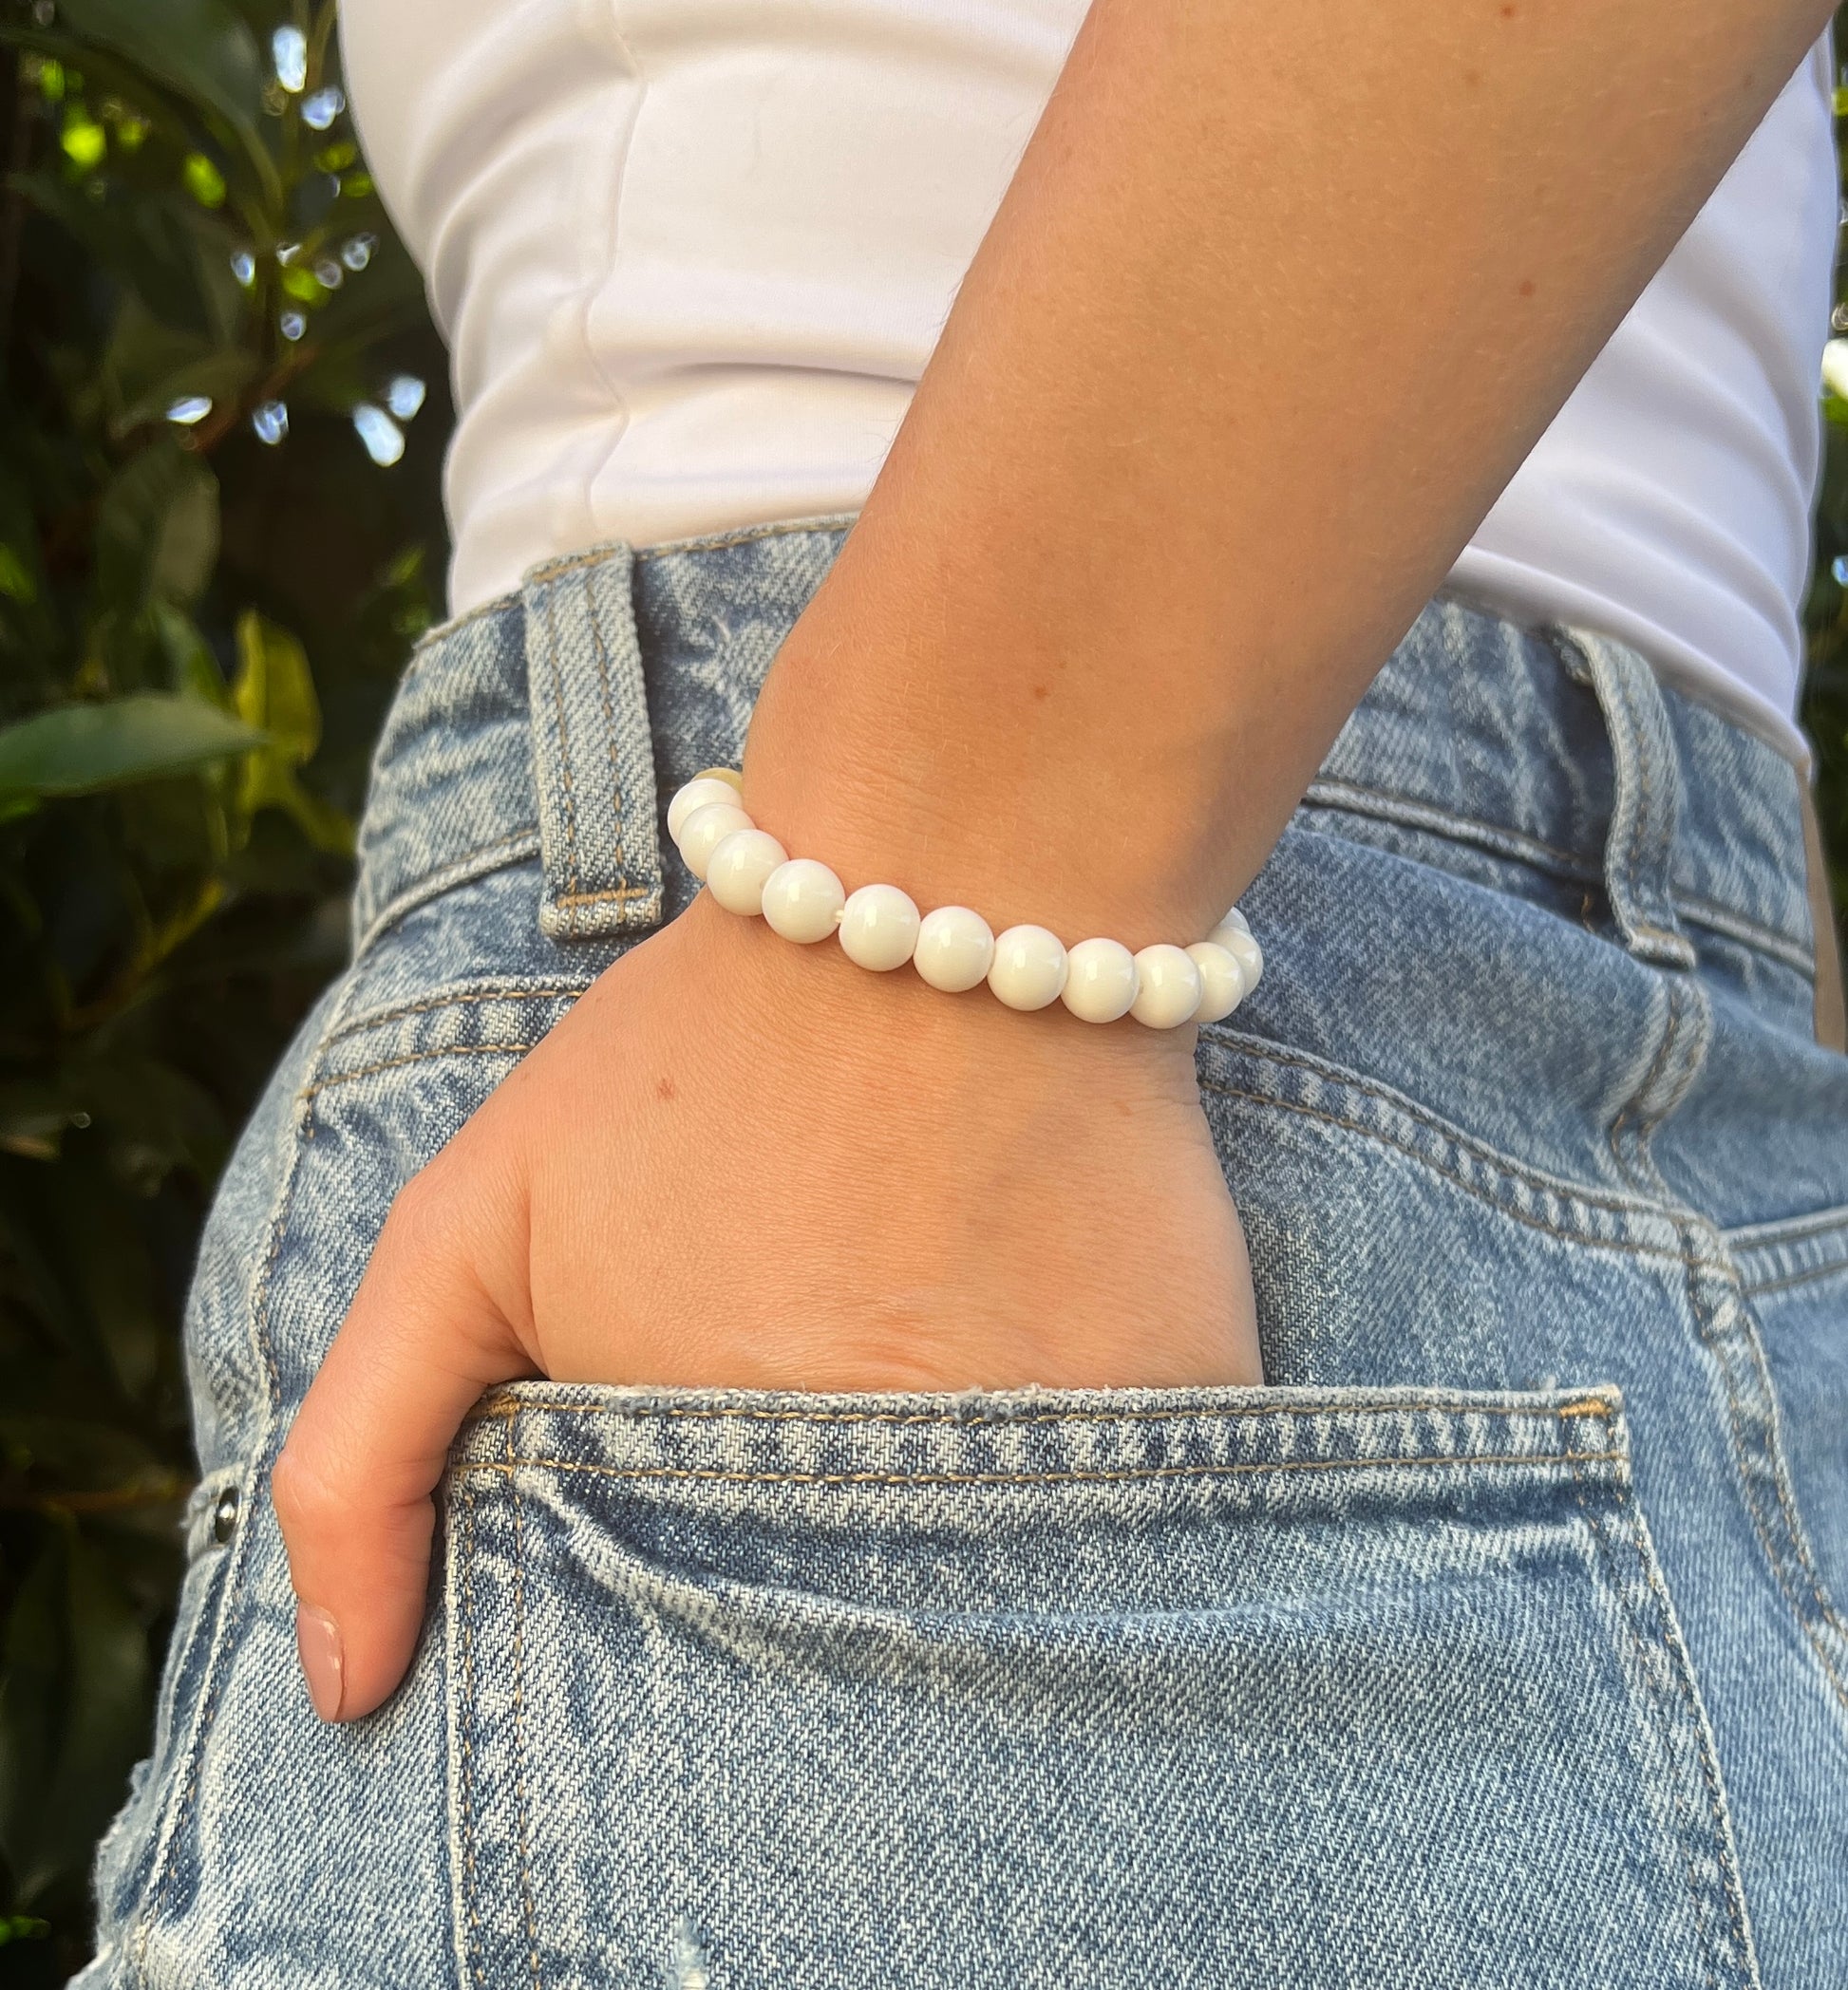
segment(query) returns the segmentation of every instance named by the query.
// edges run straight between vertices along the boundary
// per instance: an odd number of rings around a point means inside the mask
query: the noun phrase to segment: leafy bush
[[[378,206],[343,111],[328,0],[0,0],[0,1979],[58,1982],[86,1953],[88,1854],[141,1751],[177,1570],[176,1519],[191,1475],[177,1325],[200,1216],[229,1144],[290,1031],[344,954],[351,835],[370,744],[407,644],[427,623],[443,550],[436,496],[445,369],[412,271]],[[1831,458],[1820,524],[1809,719],[1829,768],[1825,805],[1839,849],[1848,849],[1848,404],[1829,404]]]
[[[437,496],[445,366],[413,271],[382,215],[343,111],[329,0],[3,1],[0,103],[8,173],[0,209],[0,1977],[60,1982],[85,1954],[89,1852],[141,1752],[178,1568],[176,1519],[193,1471],[176,1328],[198,1228],[230,1142],[297,1019],[344,955],[352,830],[370,746],[408,641],[427,624],[444,552]]]

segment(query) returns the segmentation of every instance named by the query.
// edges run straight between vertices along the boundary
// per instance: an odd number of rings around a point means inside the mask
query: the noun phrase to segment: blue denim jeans
[[[1815,1988],[1848,1981],[1848,1061],[1816,1047],[1797,776],[1772,750],[1657,685],[1636,655],[1593,636],[1523,630],[1452,599],[1432,603],[1378,680],[1245,902],[1271,961],[1262,988],[1198,1045],[1201,1095],[1251,1239],[1270,1389],[873,1397],[649,1392],[524,1383],[486,1399],[455,1448],[426,1633],[407,1684],[376,1717],[334,1730],[314,1720],[294,1661],[292,1595],[266,1475],[392,1199],[619,950],[685,907],[692,888],[663,835],[664,799],[700,765],[736,760],[761,678],[845,531],[830,521],[562,561],[420,647],[382,743],[364,835],[353,966],[313,1014],[244,1137],[207,1230],[187,1331],[203,1478],[152,1756],[100,1856],[101,1953],[83,1984],[225,1990],[853,1986],[938,1990],[1205,1983],[1413,1990]]]

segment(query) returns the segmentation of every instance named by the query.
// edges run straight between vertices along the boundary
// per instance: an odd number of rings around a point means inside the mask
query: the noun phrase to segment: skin
[[[848,883],[895,879],[917,898],[1141,945],[1205,933],[1257,872],[1343,720],[1829,17],[1817,0],[1681,0],[1672,28],[1627,0],[1395,0],[1386,19],[1364,0],[1097,0],[958,301],[861,521],[773,667],[750,730],[745,803],[789,849],[823,856]],[[324,1718],[362,1717],[399,1683],[423,1618],[436,1487],[457,1424],[482,1388],[512,1378],[834,1390],[1261,1382],[1245,1246],[1193,1084],[1193,1032],[1090,1026],[857,970],[832,948],[799,949],[702,900],[609,970],[400,1198],[273,1474],[311,1693]]]

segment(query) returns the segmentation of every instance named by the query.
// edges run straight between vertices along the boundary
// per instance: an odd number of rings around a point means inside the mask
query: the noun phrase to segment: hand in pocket
[[[1081,1024],[1059,1010],[1025,1019],[978,993],[948,999],[907,975],[867,976],[830,948],[797,949],[704,901],[613,966],[394,1204],[350,1310],[298,1415],[273,1486],[299,1601],[301,1655],[322,1716],[351,1718],[377,1707],[403,1677],[424,1607],[436,1485],[459,1422],[484,1388],[514,1379],[778,1389],[865,1390],[1254,1383],[1261,1380],[1247,1252],[1195,1087],[1192,1032]]]

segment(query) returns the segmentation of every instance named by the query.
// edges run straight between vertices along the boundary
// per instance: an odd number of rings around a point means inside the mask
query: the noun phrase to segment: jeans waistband
[[[801,521],[657,548],[603,547],[536,568],[519,590],[433,632],[416,648],[379,746],[362,839],[354,932],[359,948],[420,902],[476,875],[537,857],[543,870],[539,924],[559,939],[603,937],[649,928],[680,908],[692,889],[676,861],[663,862],[665,801],[714,736],[742,742],[758,689],[781,642],[831,564],[851,520]],[[1689,928],[1707,928],[1814,972],[1799,771],[1771,746],[1658,682],[1635,650],[1588,630],[1523,628],[1455,597],[1440,596],[1425,608],[1343,730],[1306,799],[1454,838],[1603,892],[1618,937],[1637,956],[1669,967],[1693,965]]]

